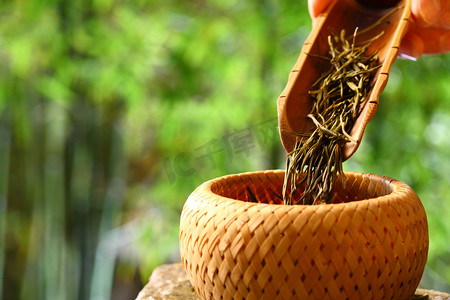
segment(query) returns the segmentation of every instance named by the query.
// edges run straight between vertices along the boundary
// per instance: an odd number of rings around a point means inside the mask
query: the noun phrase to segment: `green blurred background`
[[[208,0],[178,1],[49,0],[45,1],[1,1],[0,6],[0,278],[0,299],[134,299],[155,267],[163,263],[179,261],[178,244],[178,223],[183,203],[191,191],[205,180],[231,173],[284,167],[285,157],[277,131],[276,100],[286,84],[288,75],[311,28],[306,1],[282,0]],[[430,246],[428,263],[422,283],[423,287],[450,292],[450,55],[422,57],[417,62],[398,60],[393,67],[388,86],[381,97],[379,111],[368,127],[360,149],[345,165],[346,170],[369,172],[393,177],[409,183],[422,200],[429,218]]]

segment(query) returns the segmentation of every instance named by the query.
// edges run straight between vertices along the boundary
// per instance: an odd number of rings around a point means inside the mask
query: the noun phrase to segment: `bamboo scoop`
[[[315,127],[311,119],[306,116],[311,112],[312,99],[308,92],[312,87],[313,83],[330,67],[329,63],[307,54],[327,56],[329,48],[327,37],[331,34],[329,27],[339,32],[344,28],[348,34],[354,33],[356,26],[360,32],[379,21],[379,25],[359,36],[356,41],[365,41],[383,32],[385,33],[370,46],[367,56],[378,50],[379,61],[381,65],[371,83],[372,88],[350,133],[354,141],[346,142],[343,146],[343,160],[348,159],[357,149],[361,141],[367,123],[373,118],[378,106],[378,98],[385,87],[388,79],[390,68],[397,56],[401,40],[407,30],[410,14],[411,0],[403,0],[399,1],[391,0],[334,0],[326,11],[317,18],[315,26],[304,44],[300,55],[289,76],[287,85],[277,101],[279,127],[282,144],[288,152],[292,151],[298,136],[293,133],[311,133]]]

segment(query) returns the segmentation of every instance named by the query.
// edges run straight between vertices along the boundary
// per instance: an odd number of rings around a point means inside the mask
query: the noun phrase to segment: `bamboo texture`
[[[346,189],[339,180],[336,184],[337,202],[346,202],[323,205],[288,205],[267,204],[274,197],[272,191],[281,191],[285,171],[275,170],[225,176],[203,183],[189,197],[182,211],[180,227],[180,249],[182,261],[192,285],[202,299],[407,299],[414,294],[423,273],[428,253],[428,229],[425,211],[419,199],[412,189],[402,182],[386,177],[369,174],[346,172]],[[259,203],[248,202],[247,186],[252,189]]]

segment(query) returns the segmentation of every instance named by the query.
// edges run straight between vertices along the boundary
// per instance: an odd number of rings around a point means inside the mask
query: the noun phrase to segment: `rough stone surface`
[[[188,279],[182,264],[180,263],[175,264],[163,265],[154,270],[153,274],[152,274],[148,283],[139,294],[136,300],[173,300],[177,299],[188,300],[201,300],[193,289]],[[418,289],[413,299],[416,300],[422,299],[441,300],[450,300],[450,294],[424,289]]]
[[[450,294],[432,290],[422,289],[417,289],[414,297],[412,298],[415,299],[423,299],[442,300],[449,300],[450,298]],[[424,295],[428,295],[428,299],[427,297],[423,297]]]
[[[136,300],[173,300],[177,299],[196,300],[200,300],[188,279],[182,264],[175,264],[163,265],[154,270],[148,283],[139,294]]]

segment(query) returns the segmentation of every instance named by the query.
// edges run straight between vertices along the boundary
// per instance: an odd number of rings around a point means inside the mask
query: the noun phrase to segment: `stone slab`
[[[136,300],[173,300],[177,299],[196,300],[200,300],[188,279],[183,266],[181,263],[174,264],[162,265],[154,270],[147,285],[142,290],[139,294]]]
[[[181,263],[163,265],[155,269],[150,278],[148,283],[139,294],[136,300],[177,300],[175,299],[184,300],[200,300],[190,283],[188,279],[185,271]],[[422,289],[418,289],[413,299],[416,300],[422,299],[439,300],[450,300],[450,294],[440,292],[431,290]]]

